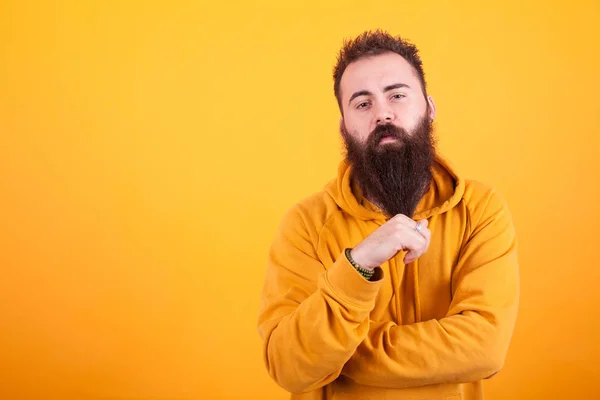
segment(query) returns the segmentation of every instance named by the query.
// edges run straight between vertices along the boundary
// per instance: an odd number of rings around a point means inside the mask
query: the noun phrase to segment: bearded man
[[[415,45],[382,31],[368,31],[344,43],[334,70],[334,91],[341,112],[340,129],[347,153],[336,176],[323,190],[297,203],[284,217],[269,252],[258,323],[267,371],[278,384],[292,393],[291,399],[387,399],[421,399],[468,400],[483,399],[483,380],[495,375],[503,366],[517,316],[519,287],[516,235],[508,207],[497,192],[485,184],[462,178],[445,158],[436,151],[433,127],[437,107],[428,93],[422,63]]]

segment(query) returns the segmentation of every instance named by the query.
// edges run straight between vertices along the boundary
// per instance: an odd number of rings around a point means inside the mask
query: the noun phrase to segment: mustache
[[[398,127],[392,124],[387,124],[383,125],[378,125],[369,135],[367,140],[369,145],[375,146],[383,139],[387,137],[391,137],[399,140],[404,142],[410,138],[407,131],[403,128]]]

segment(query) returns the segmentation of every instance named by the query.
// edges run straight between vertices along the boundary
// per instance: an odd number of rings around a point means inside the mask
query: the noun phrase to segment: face
[[[357,180],[367,197],[378,204],[389,217],[399,214],[412,216],[422,196],[428,189],[432,175],[431,170],[435,155],[435,141],[432,134],[432,122],[435,116],[435,106],[431,98],[425,98],[416,72],[402,57],[394,53],[386,54],[365,58],[349,65],[343,74],[340,84],[344,117],[341,121],[340,128],[346,150],[346,158],[353,169],[353,178]]]
[[[367,141],[369,135],[378,125],[393,124],[411,134],[425,117],[431,121],[435,118],[435,105],[431,97],[425,98],[419,79],[415,70],[403,57],[395,53],[385,53],[379,55],[363,58],[348,65],[342,76],[340,83],[340,93],[343,113],[342,126],[355,140],[363,143]],[[393,144],[394,138],[384,138],[380,145]]]

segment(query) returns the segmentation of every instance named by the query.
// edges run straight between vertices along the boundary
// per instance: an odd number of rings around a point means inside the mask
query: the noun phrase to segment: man
[[[268,372],[277,383],[293,394],[291,399],[483,399],[482,380],[491,377],[502,367],[514,327],[518,307],[519,285],[515,232],[508,209],[499,195],[486,185],[461,178],[448,162],[435,151],[432,126],[436,111],[432,97],[428,95],[421,61],[415,46],[381,31],[367,32],[344,44],[334,70],[334,89],[341,113],[340,129],[347,151],[336,178],[324,190],[298,203],[285,215],[269,253],[259,319],[259,332],[264,342],[264,355]]]

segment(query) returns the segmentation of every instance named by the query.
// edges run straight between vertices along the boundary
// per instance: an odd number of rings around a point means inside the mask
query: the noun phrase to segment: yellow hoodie
[[[401,252],[379,268],[374,281],[367,281],[353,268],[344,255],[344,250],[355,246],[387,220],[386,216],[362,195],[358,186],[351,181],[351,168],[343,161],[336,177],[324,190],[298,203],[285,216],[270,248],[258,322],[268,372],[279,385],[292,393],[291,399],[352,399],[471,400],[483,398],[482,381],[498,372],[503,364],[516,319],[519,294],[519,282],[515,232],[509,212],[501,197],[492,189],[480,183],[459,178],[446,160],[437,156],[429,192],[421,199],[414,216],[415,220],[427,218],[432,237],[428,250],[416,261],[407,265],[402,262],[405,252]]]

